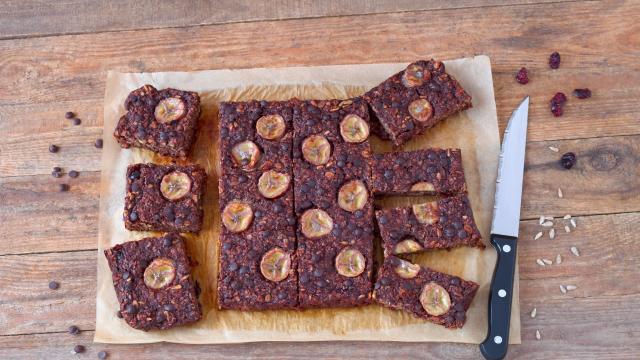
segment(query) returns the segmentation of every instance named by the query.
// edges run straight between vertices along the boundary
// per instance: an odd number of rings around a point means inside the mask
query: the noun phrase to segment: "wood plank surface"
[[[249,0],[189,1],[147,0],[129,1],[125,0],[103,1],[86,1],[78,0],[47,2],[32,0],[5,0],[0,11],[0,39],[53,35],[110,31],[135,30],[153,28],[180,27],[241,22],[305,18],[425,10],[453,9],[533,3],[553,2],[558,0],[463,0],[441,1],[433,0],[423,1],[401,0],[328,0],[320,1],[298,0],[278,0],[261,3]]]

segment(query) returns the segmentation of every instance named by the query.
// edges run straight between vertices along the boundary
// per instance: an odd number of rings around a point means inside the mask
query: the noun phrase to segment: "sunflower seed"
[[[572,291],[577,289],[577,286],[573,285],[566,285],[566,290],[568,291]]]
[[[559,198],[563,198],[563,193],[561,189],[559,188],[558,187],[557,193]]]
[[[540,216],[539,223],[541,225],[543,224],[545,220],[545,216]]]
[[[552,241],[555,237],[555,229],[551,229],[549,233],[549,237]]]
[[[554,263],[551,260],[547,259],[543,259],[541,260],[545,263],[544,264],[548,265],[552,265]]]
[[[534,240],[538,240],[539,239],[543,236],[543,232],[539,232],[535,235]]]
[[[573,245],[570,249],[571,253],[574,255],[579,257],[580,255],[579,250],[574,246]]]
[[[555,152],[559,152],[559,149],[558,148],[553,146],[552,146],[547,147],[552,151]]]
[[[571,215],[568,214],[564,216],[564,217],[562,218],[566,220],[571,219]]]
[[[555,262],[557,264],[561,264],[562,262],[562,258],[560,254],[559,253],[556,257]]]
[[[535,335],[537,340],[541,340],[541,334],[539,330],[536,330],[536,335]]]
[[[530,314],[531,318],[535,318],[537,313],[537,308],[534,307]]]
[[[567,290],[565,287],[566,286],[561,285],[559,286],[560,288],[561,293],[566,294]]]
[[[576,228],[577,225],[575,219],[571,219],[570,222],[573,227]]]
[[[545,222],[541,224],[544,227],[552,227],[554,223],[551,221],[545,221]]]
[[[545,220],[553,221],[554,219],[554,217],[552,216],[545,216]]]
[[[541,266],[545,266],[545,262],[541,259],[536,259],[537,264]]]
[[[571,231],[569,226],[567,225],[565,225],[564,228],[566,233],[570,233]]]

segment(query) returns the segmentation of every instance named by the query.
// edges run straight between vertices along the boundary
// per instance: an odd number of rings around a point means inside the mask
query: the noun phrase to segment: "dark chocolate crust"
[[[445,198],[434,202],[436,208],[435,223],[431,224],[424,224],[419,222],[414,214],[412,207],[390,208],[376,211],[377,222],[383,242],[384,256],[395,254],[394,250],[397,244],[404,240],[411,239],[418,242],[424,250],[433,249],[449,249],[460,246],[466,246],[484,248],[481,235],[475,223],[471,207],[468,198],[463,195]]]
[[[173,233],[158,237],[151,237],[136,241],[127,242],[104,251],[105,256],[111,269],[114,286],[120,306],[120,311],[124,319],[131,327],[145,331],[153,329],[166,329],[198,321],[202,316],[201,306],[198,301],[199,292],[197,283],[190,274],[192,266],[186,252],[184,239],[180,235]],[[163,288],[159,289],[151,289],[144,282],[144,272],[148,265],[156,258],[164,258],[172,260],[175,266],[176,274],[172,282]]]
[[[385,133],[381,137],[391,139],[397,147],[446,118],[472,106],[471,97],[454,78],[445,72],[445,67],[443,63],[432,59],[428,61],[422,60],[410,64],[422,67],[427,79],[420,85],[409,88],[404,85],[402,81],[404,70],[394,75],[366,93],[363,97],[370,106],[381,126],[372,129],[383,129]],[[428,100],[433,109],[433,116],[426,121],[422,122],[414,120],[408,110],[409,103],[420,98]]]
[[[121,117],[114,132],[114,136],[122,148],[138,147],[147,149],[164,156],[175,158],[186,158],[195,140],[195,135],[200,113],[200,99],[198,93],[179,90],[170,88],[159,90],[150,85],[146,85],[131,92],[125,101],[126,114]],[[155,108],[161,100],[170,97],[179,97],[185,104],[186,113],[179,119],[168,123],[161,123],[155,119]]]
[[[372,186],[374,194],[381,195],[432,195],[437,194],[452,195],[466,193],[466,182],[462,162],[461,149],[445,149],[433,148],[404,152],[396,152],[380,154],[375,154],[372,163]],[[428,190],[411,189],[415,184],[430,185]]]
[[[203,168],[197,165],[179,166],[175,165],[133,164],[127,168],[127,189],[124,212],[125,229],[139,231],[191,232],[196,233],[201,230],[203,217],[202,198],[206,184],[206,174]],[[169,200],[164,197],[160,189],[162,178],[173,171],[179,171],[188,175],[191,181],[191,188],[188,194],[177,200]]]
[[[379,270],[373,297],[376,302],[393,309],[404,311],[416,317],[450,328],[462,328],[466,320],[466,313],[479,287],[476,283],[464,280],[458,277],[437,272],[422,266],[416,277],[410,279],[402,278],[394,270],[401,260],[393,256],[385,258],[383,265]],[[451,302],[451,307],[446,313],[440,316],[429,315],[422,306],[420,299],[420,295],[424,286],[432,281],[441,286],[448,292]]]

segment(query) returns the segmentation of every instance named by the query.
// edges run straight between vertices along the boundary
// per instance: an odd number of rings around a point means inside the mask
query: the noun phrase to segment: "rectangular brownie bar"
[[[370,303],[372,285],[371,274],[373,251],[373,207],[370,186],[370,166],[371,152],[369,142],[369,120],[366,105],[362,99],[357,98],[350,100],[306,101],[297,103],[293,113],[294,135],[293,143],[295,204],[298,217],[298,244],[299,304],[300,308],[354,306]]]
[[[201,319],[202,313],[198,298],[200,290],[191,273],[192,264],[186,253],[184,238],[177,234],[173,233],[158,237],[151,237],[124,243],[103,251],[111,269],[114,286],[120,306],[120,311],[127,324],[136,329],[147,331],[151,329],[166,329],[195,322]]]
[[[198,233],[201,229],[203,217],[202,198],[206,184],[206,174],[203,168],[197,165],[180,166],[176,165],[134,164],[127,168],[127,182],[124,213],[125,228],[129,230],[145,231],[186,232]]]
[[[373,297],[379,303],[390,308],[404,311],[416,317],[450,328],[462,328],[466,320],[466,313],[479,287],[476,283],[464,280],[458,277],[441,273],[409,262],[396,257],[391,256],[384,259],[383,266],[379,269]]]
[[[383,240],[383,247],[385,256],[417,252],[430,249],[449,249],[460,246],[468,246],[482,248],[486,247],[482,241],[481,235],[475,223],[471,207],[468,198],[464,195],[459,195],[409,207],[391,208],[375,211],[380,233]]]
[[[382,137],[391,139],[397,147],[425,130],[432,127],[440,121],[472,106],[471,97],[454,78],[445,72],[445,67],[443,62],[432,60],[427,61],[421,60],[408,65],[406,69],[394,75],[366,93],[363,97],[371,108],[381,126],[373,129],[382,128],[385,133]]]
[[[422,195],[443,194],[450,195],[466,193],[466,183],[463,169],[460,149],[445,149],[434,148],[404,152],[396,152],[380,154],[375,154],[372,163],[372,186],[374,194],[385,195]]]
[[[221,174],[219,181],[220,206],[223,224],[220,239],[218,285],[218,306],[222,309],[257,310],[297,308],[297,261],[295,255],[295,223],[291,145],[292,139],[292,110],[290,102],[251,101],[247,102],[222,103],[220,109],[220,144]]]
[[[138,147],[147,149],[164,156],[176,158],[186,158],[195,140],[195,134],[200,113],[200,99],[197,93],[168,88],[159,90],[150,85],[145,85],[131,92],[125,101],[126,114],[121,117],[114,132],[114,136],[122,148]]]

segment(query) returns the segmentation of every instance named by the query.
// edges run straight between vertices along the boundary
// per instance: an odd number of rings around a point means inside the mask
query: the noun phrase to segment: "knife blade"
[[[498,256],[489,293],[488,326],[488,333],[486,338],[480,345],[481,352],[485,358],[493,360],[502,359],[506,356],[508,345],[514,275],[516,263],[517,243],[520,215],[525,155],[526,138],[528,119],[529,97],[526,97],[511,115],[505,133],[500,153],[491,234],[491,242],[497,252]]]

